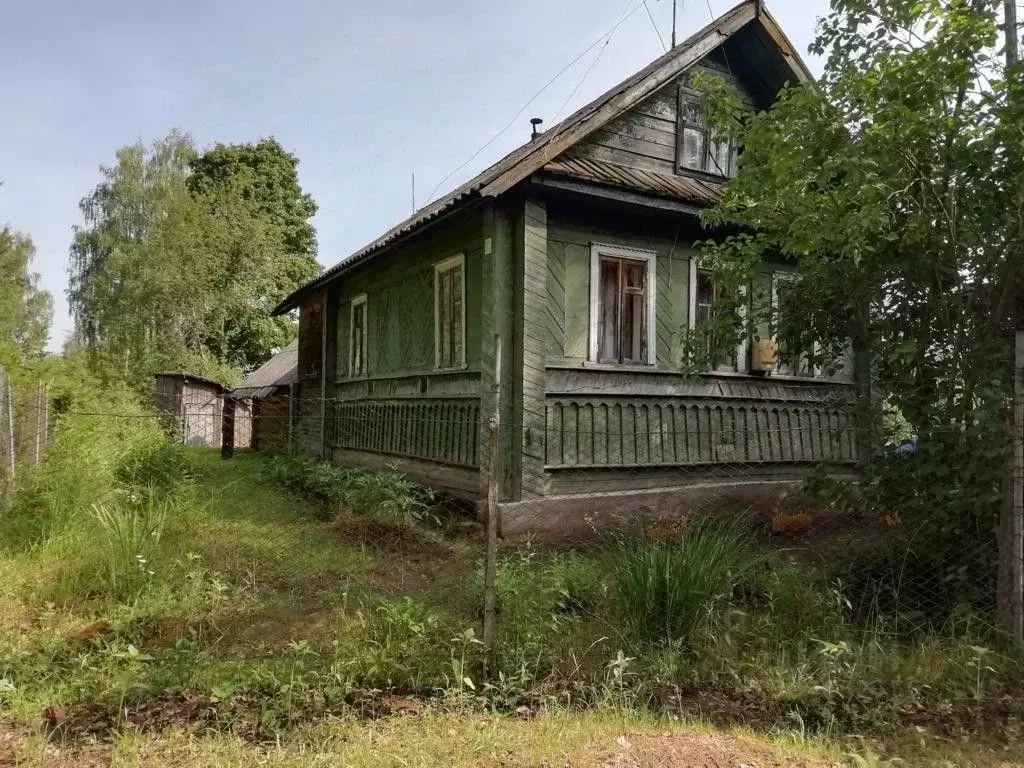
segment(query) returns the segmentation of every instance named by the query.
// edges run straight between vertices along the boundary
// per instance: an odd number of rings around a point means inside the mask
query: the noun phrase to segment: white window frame
[[[353,298],[350,303],[349,324],[348,374],[350,378],[368,375],[368,351],[367,347],[368,337],[368,317],[367,294],[363,293]],[[359,372],[355,371],[354,350],[355,331],[354,318],[356,310],[361,305],[364,309],[364,319],[362,333],[363,371]]]
[[[628,259],[646,262],[646,279],[648,303],[647,332],[647,365],[655,365],[657,360],[656,339],[656,314],[657,272],[656,268],[657,256],[655,252],[628,247],[599,243],[591,243],[589,318],[589,337],[588,360],[593,363],[599,363],[599,342],[600,314],[598,310],[600,297],[600,261],[602,256]],[[630,365],[630,363],[607,363],[607,365]]]
[[[434,312],[435,370],[458,370],[465,369],[467,353],[466,344],[466,286],[467,282],[464,252],[451,257],[434,264]],[[461,358],[453,367],[441,367],[441,334],[440,311],[440,275],[456,267],[461,267],[462,272],[461,289],[461,351]]]
[[[802,275],[796,272],[782,271],[772,271],[771,276],[771,295],[772,319],[776,320],[775,315],[779,308],[778,286],[780,282],[794,284],[802,281]],[[816,379],[823,378],[823,370],[818,364],[812,365],[810,374],[802,374],[798,372],[781,370],[782,366],[781,345],[780,345],[778,359],[775,370],[777,375],[803,379]],[[820,351],[819,342],[813,342],[810,354],[816,359]],[[774,334],[774,340],[778,343],[778,333]]]
[[[702,268],[699,259],[691,258],[689,262],[688,311],[688,325],[691,330],[695,330],[697,326],[696,318],[697,308],[697,285],[698,271]],[[717,366],[711,371],[720,373],[724,372],[749,373],[749,361],[748,354],[750,342],[749,333],[745,332],[736,348],[736,358],[737,362],[735,366]],[[747,314],[746,309],[746,303],[744,300],[739,312],[741,320],[746,321]],[[741,290],[745,298],[747,292],[745,286]]]

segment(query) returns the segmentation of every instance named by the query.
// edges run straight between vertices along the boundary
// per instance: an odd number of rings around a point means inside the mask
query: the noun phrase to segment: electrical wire
[[[645,6],[646,0],[641,0],[607,31],[568,63],[536,92],[495,135],[476,151],[463,163],[440,180],[431,191],[425,200],[432,201],[436,193],[448,180],[466,167],[506,132],[536,99],[567,71],[584,57],[588,53],[614,34],[617,29],[629,18],[641,8]]]
[[[643,0],[643,4],[655,32],[664,51],[667,52],[668,49],[647,2],[647,0]]]
[[[584,72],[576,85],[569,94],[556,112],[552,121],[553,125],[557,125],[561,116],[566,108],[579,92],[587,78],[596,66],[603,54],[610,44],[614,36],[614,29],[607,37],[590,65]],[[626,19],[627,15],[630,11],[630,4],[633,0],[627,0],[620,23]]]

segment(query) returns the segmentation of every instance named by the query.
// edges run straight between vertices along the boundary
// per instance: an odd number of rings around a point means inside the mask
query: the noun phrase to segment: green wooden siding
[[[446,465],[478,468],[481,461],[479,435],[480,401],[472,398],[452,398],[436,400],[353,401],[333,401],[327,439],[330,448],[350,449],[427,460]]]
[[[461,253],[465,255],[466,317],[466,369],[477,370],[480,365],[483,284],[483,242],[481,217],[475,214],[467,214],[452,221],[441,224],[346,275],[341,280],[337,319],[338,341],[335,350],[339,380],[348,377],[348,345],[351,300],[364,292],[367,296],[367,325],[368,378],[408,373],[432,373],[435,369],[434,267],[436,263]]]
[[[477,213],[467,213],[430,229],[340,278],[334,301],[334,345],[330,352],[336,373],[329,387],[326,439],[329,448],[424,460],[447,466],[477,469],[480,465],[480,375],[484,286],[483,220]],[[464,255],[466,367],[455,371],[439,371],[435,364],[435,264],[458,254]],[[366,294],[367,327],[367,374],[352,378],[349,369],[349,336],[352,299]]]
[[[828,462],[847,463],[856,460],[856,448],[847,410],[844,404],[773,403],[766,401],[728,401],[705,399],[622,397],[549,398],[547,404],[547,442],[546,465],[549,469],[684,466],[715,464],[808,463]]]
[[[613,120],[571,149],[567,154],[633,168],[667,174],[675,174],[676,167],[679,84],[688,82],[695,74],[706,73],[718,75],[736,88],[743,104],[748,108],[754,108],[756,100],[750,87],[735,77],[720,51],[716,50],[681,76],[668,83],[627,113]]]
[[[595,243],[641,249],[656,253],[655,298],[656,325],[655,330],[656,362],[666,365],[678,363],[681,355],[681,330],[688,321],[689,261],[693,254],[688,242],[677,237],[674,225],[642,219],[631,219],[560,209],[560,213],[552,215],[548,228],[547,292],[548,296],[547,335],[547,361],[581,363],[587,359],[589,339],[591,246]]]

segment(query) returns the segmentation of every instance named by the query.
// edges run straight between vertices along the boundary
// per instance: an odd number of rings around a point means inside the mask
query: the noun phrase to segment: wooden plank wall
[[[331,404],[332,412],[328,420],[328,447],[363,451],[421,459],[447,465],[478,468],[481,460],[479,427],[480,417],[480,401],[476,398],[453,398],[433,401],[411,400],[346,402],[336,400]]]
[[[526,200],[523,222],[523,278],[522,365],[522,401],[521,498],[533,498],[543,495],[545,479],[544,470],[544,439],[546,424],[545,401],[547,348],[549,343],[547,210],[543,203]]]
[[[666,174],[676,173],[678,102],[679,82],[702,72],[717,74],[735,86],[745,106],[754,109],[755,102],[751,90],[734,75],[720,52],[716,51],[686,73],[663,87],[624,115],[612,121],[569,151],[569,155]]]
[[[692,254],[690,243],[681,236],[676,240],[672,223],[646,226],[644,222],[628,222],[605,216],[602,224],[597,216],[577,216],[572,219],[552,215],[548,228],[546,343],[549,361],[583,361],[587,359],[589,338],[589,295],[591,244],[595,242],[647,250],[656,253],[656,358],[659,363],[676,363],[681,355],[682,329],[688,319],[688,302],[689,260]]]
[[[549,469],[570,468],[604,468],[783,463],[800,464],[824,462],[851,463],[856,459],[855,440],[845,405],[821,403],[790,403],[673,398],[555,397],[547,400],[547,440],[546,465]]]

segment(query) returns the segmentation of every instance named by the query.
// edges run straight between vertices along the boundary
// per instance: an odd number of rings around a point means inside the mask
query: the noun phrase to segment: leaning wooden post
[[[13,477],[16,471],[17,465],[17,448],[15,438],[15,429],[13,399],[13,392],[9,377],[4,375],[4,385],[6,401],[6,423],[7,433],[4,437],[7,443],[6,447],[8,451],[10,477]]]
[[[501,374],[502,351],[501,336],[495,335],[495,373],[493,387],[494,411],[489,422],[489,468],[487,502],[485,569],[484,580],[483,644],[485,653],[483,667],[484,680],[488,678],[495,632],[496,616],[496,569],[499,511],[501,471]]]
[[[222,436],[221,455],[223,459],[231,459],[233,456],[235,431],[235,420],[236,400],[229,396],[224,399],[222,423]]]
[[[48,421],[48,407],[47,388],[45,384],[40,384],[36,390],[36,436],[35,445],[34,464],[37,465],[41,464],[44,449],[47,441]]]

